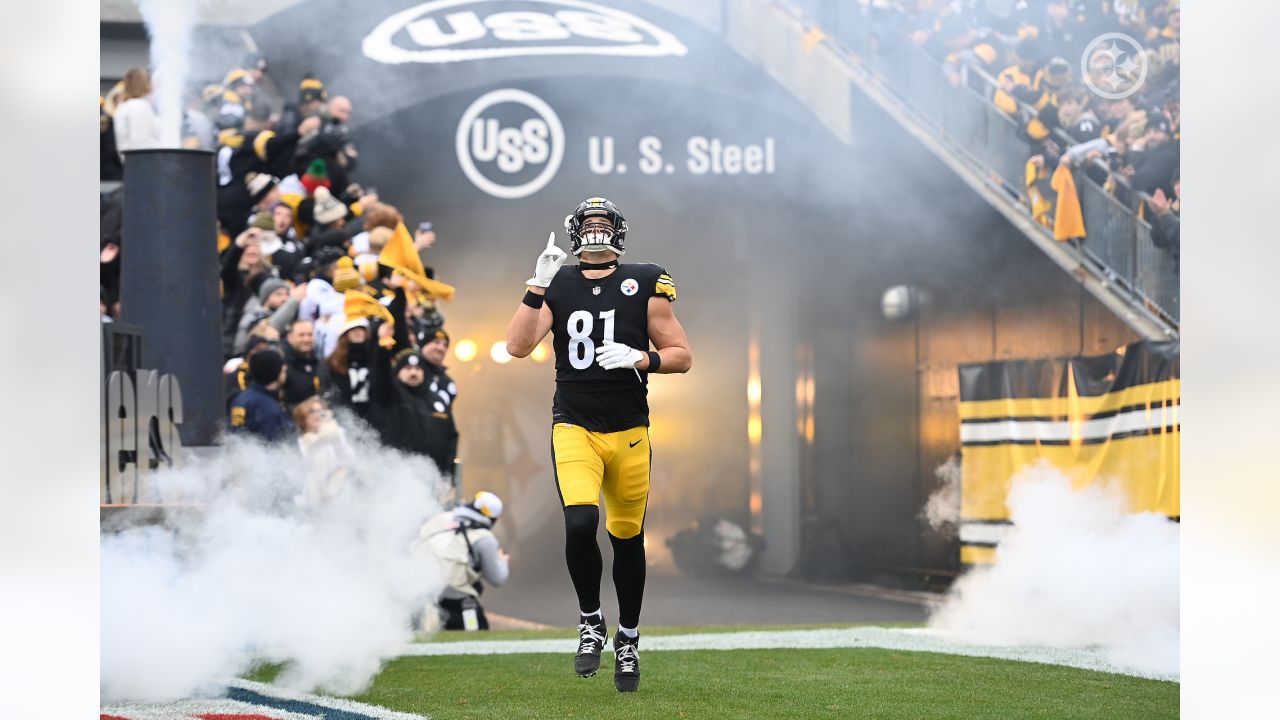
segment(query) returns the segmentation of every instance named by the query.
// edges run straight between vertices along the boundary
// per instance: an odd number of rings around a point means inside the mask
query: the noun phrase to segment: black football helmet
[[[601,197],[592,197],[579,204],[572,214],[565,218],[565,227],[569,234],[571,243],[571,251],[576,257],[585,250],[590,251],[612,250],[620,256],[625,253],[625,239],[628,228],[627,222],[613,202]],[[593,225],[590,231],[584,233],[583,225],[586,220],[593,217],[605,217],[609,223],[608,227]]]

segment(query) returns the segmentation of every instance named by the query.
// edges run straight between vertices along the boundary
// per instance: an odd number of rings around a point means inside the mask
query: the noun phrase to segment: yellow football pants
[[[598,505],[602,491],[605,500],[606,530],[619,540],[634,537],[642,531],[650,484],[650,449],[648,427],[640,426],[614,433],[596,433],[579,426],[557,422],[553,427],[552,449],[558,488],[563,505]]]

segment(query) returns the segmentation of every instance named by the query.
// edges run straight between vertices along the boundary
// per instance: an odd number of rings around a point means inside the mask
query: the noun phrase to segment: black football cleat
[[[580,637],[579,645],[575,657],[574,666],[576,674],[582,677],[593,677],[599,669],[601,651],[607,640],[607,627],[603,615],[596,617],[581,616],[578,626]]]
[[[639,637],[631,638],[621,633],[615,633],[613,640],[613,645],[615,656],[615,686],[618,692],[634,692],[638,690],[640,681],[639,658],[638,647]]]

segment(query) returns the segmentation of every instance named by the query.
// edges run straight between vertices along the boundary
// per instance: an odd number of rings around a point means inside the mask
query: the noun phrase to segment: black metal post
[[[143,361],[146,368],[174,374],[181,382],[185,417],[179,433],[184,446],[212,446],[224,425],[218,258],[216,238],[215,155],[205,150],[157,149],[125,152],[121,303],[122,320],[144,327],[146,338]]]

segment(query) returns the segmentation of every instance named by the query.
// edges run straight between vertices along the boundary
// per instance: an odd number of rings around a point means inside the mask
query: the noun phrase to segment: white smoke
[[[153,87],[152,100],[156,107],[161,130],[160,147],[179,147],[184,110],[183,97],[190,69],[191,35],[199,17],[200,0],[135,0],[150,35],[150,60]]]
[[[435,498],[440,476],[431,462],[381,448],[369,436],[352,436],[356,457],[342,494],[322,508],[301,508],[294,498],[301,491],[304,462],[295,446],[269,446],[231,438],[213,459],[158,475],[164,497],[182,493],[198,507],[183,514],[172,513],[164,526],[138,527],[103,535],[101,545],[101,700],[166,701],[220,691],[218,680],[244,673],[259,662],[288,662],[277,682],[298,689],[321,688],[344,695],[362,690],[386,658],[394,656],[412,636],[411,617],[438,596],[444,581],[433,558],[409,551],[422,522],[441,509]]]
[[[1128,513],[1124,494],[1099,484],[1076,490],[1060,471],[1043,462],[1015,475],[1007,502],[1014,525],[1000,543],[995,565],[976,569],[959,579],[945,601],[930,619],[930,625],[968,642],[992,645],[1034,645],[1056,647],[1103,647],[1114,664],[1156,674],[1177,675],[1179,666],[1179,526],[1157,513]]]
[[[932,529],[947,536],[954,536],[958,527],[961,505],[961,484],[962,470],[959,456],[953,456],[935,469],[935,475],[940,483],[938,487],[930,496],[921,515],[928,523]]]

